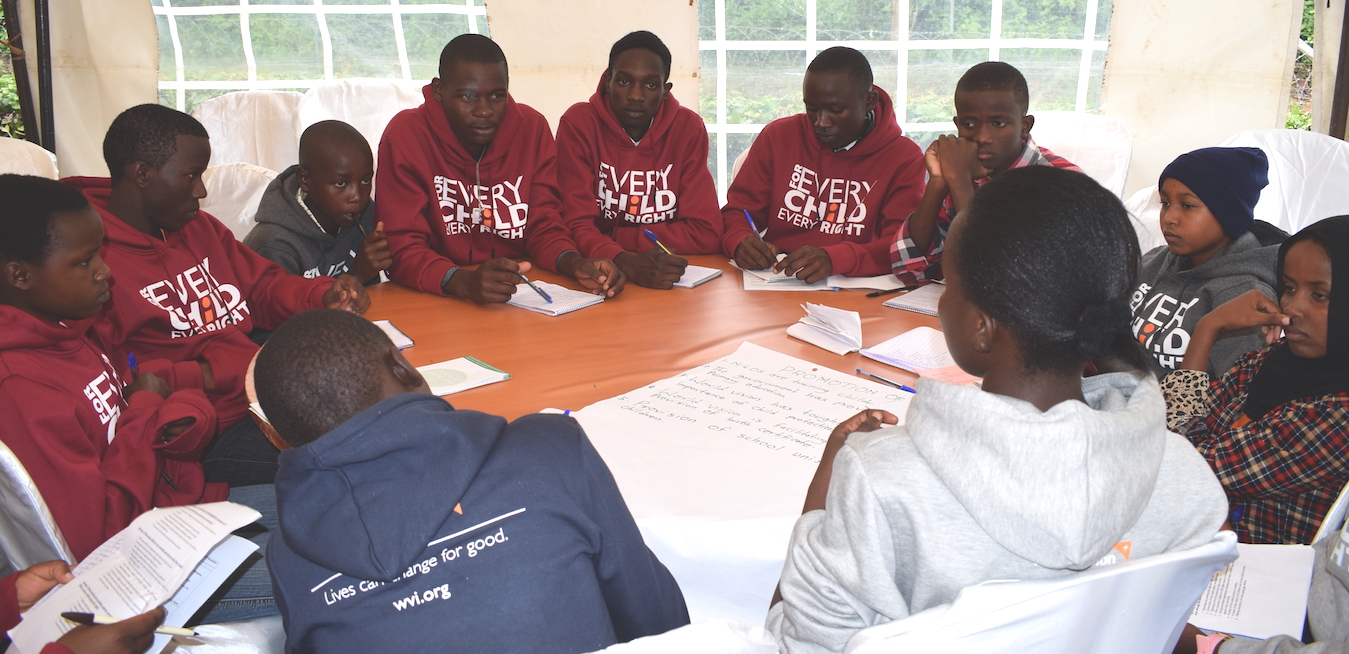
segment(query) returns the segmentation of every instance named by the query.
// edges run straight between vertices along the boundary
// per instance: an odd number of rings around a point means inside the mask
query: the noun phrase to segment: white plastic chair
[[[1158,246],[1165,244],[1165,240],[1160,228],[1160,201],[1157,185],[1138,190],[1123,203],[1129,213],[1139,242],[1141,252],[1145,253]]]
[[[385,128],[394,115],[403,110],[420,106],[423,102],[422,88],[426,82],[381,78],[353,78],[320,82],[304,94],[295,117],[295,132],[298,136],[310,125],[323,120],[341,120],[356,128],[368,141],[373,155],[376,151]]]
[[[57,160],[54,154],[31,142],[21,139],[0,137],[0,174],[19,174],[45,177],[51,179],[58,179]]]
[[[1258,147],[1264,151],[1269,161],[1269,184],[1263,191],[1254,212],[1254,217],[1274,225],[1292,234],[1308,225],[1328,217],[1349,214],[1349,143],[1326,135],[1303,130],[1271,129],[1238,132],[1218,145],[1225,147]]]
[[[701,654],[777,654],[778,650],[774,639],[761,627],[726,618],[720,618],[695,623],[660,634],[636,639],[627,643],[617,644],[591,654],[683,654],[694,652]]]
[[[261,167],[245,163],[230,163],[209,167],[202,175],[208,195],[201,203],[201,209],[214,216],[227,226],[238,240],[242,241],[255,224],[255,218],[261,197],[271,181],[277,177],[278,173]]]
[[[1187,620],[1214,573],[1237,558],[1235,534],[1226,531],[1218,533],[1210,543],[1187,551],[1169,553],[1090,570],[1060,580],[989,582],[962,590],[953,603],[935,607],[903,619],[864,629],[852,637],[844,654],[878,654],[908,652],[983,653],[1159,654],[1172,651]]]
[[[1124,195],[1128,170],[1132,154],[1132,137],[1123,121],[1116,117],[1065,111],[1036,111],[1032,137],[1036,143],[1076,164],[1088,175],[1120,197]]]
[[[207,100],[197,107],[193,114],[206,128],[211,140],[212,153],[209,165],[242,162],[280,171],[298,162],[297,146],[299,133],[295,128],[295,116],[302,94],[294,91],[237,91]]]
[[[13,570],[22,570],[39,562],[60,559],[73,564],[75,559],[41,494],[28,473],[17,457],[4,443],[0,443],[0,526],[0,546]]]
[[[1349,510],[1349,484],[1347,484],[1335,501],[1323,520],[1316,534],[1310,544],[1314,545],[1319,542],[1325,537],[1339,533]]]

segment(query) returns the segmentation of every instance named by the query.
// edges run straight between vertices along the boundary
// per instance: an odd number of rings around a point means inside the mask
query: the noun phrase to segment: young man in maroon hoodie
[[[512,258],[528,257],[536,264],[574,278],[586,288],[612,297],[621,291],[626,278],[611,260],[582,257],[561,218],[556,173],[556,147],[546,119],[532,108],[515,102],[508,92],[508,68],[503,51],[487,37],[466,33],[450,41],[440,55],[439,76],[423,89],[425,104],[396,114],[387,127],[378,148],[376,219],[385,223],[393,259],[390,275],[398,283],[421,291],[467,298],[477,303],[508,302],[531,263],[517,264]],[[462,267],[481,263],[475,271]]]
[[[635,31],[623,37],[612,46],[607,68],[589,102],[574,104],[560,119],[557,136],[559,185],[563,190],[562,213],[583,255],[612,259],[630,281],[645,287],[668,289],[681,277],[688,262],[678,254],[706,254],[720,251],[721,221],[714,184],[707,166],[708,140],[704,120],[670,95],[671,53],[657,35],[647,31]],[[652,242],[646,232],[652,233],[668,251]]]
[[[834,47],[821,52],[808,66],[803,83],[804,113],[774,121],[760,132],[729,190],[727,204],[723,209],[723,251],[745,269],[761,269],[771,267],[811,283],[832,275],[871,276],[890,272],[889,247],[896,231],[917,205],[924,188],[923,153],[915,143],[901,133],[889,95],[874,84],[871,68],[864,55],[852,48]]]
[[[127,109],[112,122],[102,147],[112,178],[70,177],[62,181],[81,190],[102,217],[105,233],[104,258],[117,273],[106,315],[96,328],[116,357],[165,358],[175,362],[176,375],[205,390],[218,415],[221,434],[204,459],[209,478],[233,486],[272,483],[277,453],[248,418],[244,376],[258,346],[248,336],[254,328],[273,329],[292,314],[323,306],[363,312],[369,301],[361,282],[350,276],[305,278],[293,275],[242,245],[220,221],[199,210],[199,201],[207,195],[201,177],[210,157],[207,131],[191,116],[159,105],[147,104]]]

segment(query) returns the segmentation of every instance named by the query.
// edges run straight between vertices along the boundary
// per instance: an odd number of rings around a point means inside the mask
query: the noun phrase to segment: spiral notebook
[[[443,396],[510,379],[510,374],[470,356],[466,356],[451,360],[422,366],[417,368],[430,387],[433,394]]]
[[[692,265],[687,265],[683,274],[679,280],[674,283],[674,286],[678,288],[693,288],[722,275],[722,270],[715,268]]]
[[[534,284],[550,296],[553,302],[548,302],[526,284],[518,285],[508,304],[551,316],[556,316],[604,302],[604,296],[575,290],[548,282],[535,280]]]
[[[938,316],[938,303],[945,289],[945,284],[933,283],[892,298],[884,302],[884,306],[911,311],[931,316]]]

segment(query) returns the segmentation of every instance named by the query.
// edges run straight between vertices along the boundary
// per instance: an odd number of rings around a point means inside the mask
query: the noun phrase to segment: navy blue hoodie
[[[308,445],[282,453],[276,487],[282,537],[270,539],[267,557],[291,652],[441,651],[446,652],[587,652],[689,623],[682,594],[670,573],[646,546],[608,470],[574,418],[531,414],[508,424],[502,417],[455,409],[439,397],[414,393],[384,400]]]

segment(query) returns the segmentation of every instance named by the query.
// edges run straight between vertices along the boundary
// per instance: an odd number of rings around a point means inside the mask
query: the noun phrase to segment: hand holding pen
[[[778,256],[784,253],[775,246],[761,239],[758,234],[758,230],[748,210],[741,210],[750,228],[753,233],[741,241],[736,249],[734,258],[737,265],[744,269],[753,270],[762,270],[772,267],[778,260]]]

